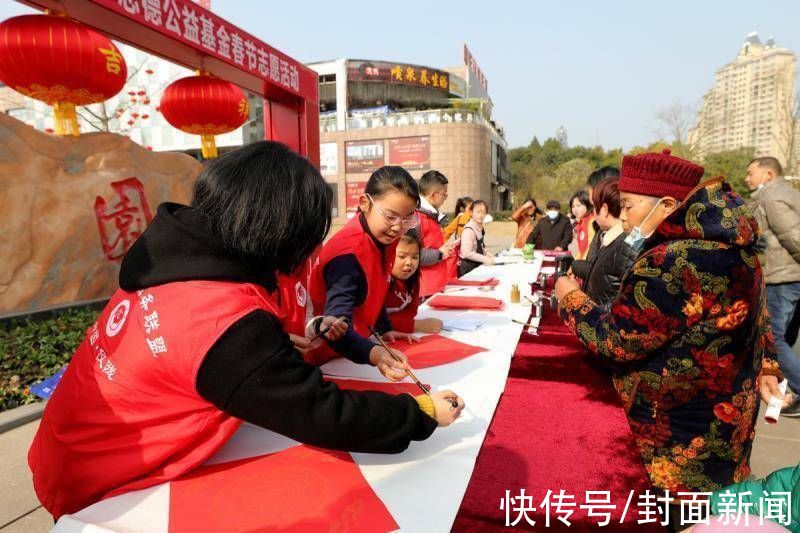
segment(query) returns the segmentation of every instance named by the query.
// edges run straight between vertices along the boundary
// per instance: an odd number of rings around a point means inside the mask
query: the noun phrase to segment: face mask
[[[559,214],[559,212],[554,210],[548,210],[547,213],[548,218],[549,218],[552,220],[554,220],[558,218]]]
[[[640,227],[645,224],[650,217],[661,202],[660,198],[639,226],[635,226],[626,238],[625,243],[629,245],[633,249],[638,252],[642,249],[647,238],[649,238],[652,234],[645,236]]]

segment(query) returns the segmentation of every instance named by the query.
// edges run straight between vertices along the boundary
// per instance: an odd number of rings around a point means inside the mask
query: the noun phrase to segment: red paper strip
[[[490,278],[486,280],[466,280],[455,278],[451,278],[447,283],[447,285],[456,286],[485,286],[494,287],[500,284],[498,279],[494,278]]]
[[[399,526],[365,479],[350,454],[301,445],[274,454],[198,468],[170,484],[169,532],[204,531],[226,532],[231,531],[341,531],[384,532],[396,530]]]
[[[470,296],[458,296],[438,295],[427,302],[430,307],[438,309],[470,309],[499,310],[504,306],[502,301],[494,298]]]
[[[336,383],[342,390],[367,391],[379,391],[384,393],[397,395],[406,393],[415,396],[423,393],[420,389],[414,382],[377,382],[362,380],[358,380],[331,378],[325,377],[326,381],[330,381]]]
[[[571,253],[567,251],[544,250],[538,250],[543,253],[545,257],[549,257],[558,258],[571,255]]]
[[[419,369],[442,365],[456,361],[487,350],[484,348],[471,345],[437,335],[429,335],[419,339],[419,341],[411,343],[405,340],[393,342],[390,346],[403,352],[408,358],[409,364],[412,369]]]

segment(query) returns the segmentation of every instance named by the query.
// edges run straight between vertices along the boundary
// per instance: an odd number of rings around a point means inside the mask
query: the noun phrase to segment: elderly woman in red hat
[[[621,215],[628,242],[639,254],[609,309],[594,302],[569,278],[559,278],[556,288],[561,316],[590,352],[612,367],[615,386],[622,400],[647,471],[654,487],[673,492],[712,491],[747,478],[759,397],[782,396],[777,388],[780,371],[774,357],[774,343],[768,326],[761,266],[754,249],[759,229],[744,202],[721,177],[700,183],[704,168],[665,152],[624,157],[618,188],[621,196]]]

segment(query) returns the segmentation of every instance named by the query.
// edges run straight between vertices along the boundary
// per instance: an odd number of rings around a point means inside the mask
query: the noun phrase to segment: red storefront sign
[[[430,136],[419,136],[417,137],[409,137],[389,139],[388,156],[388,164],[401,166],[408,170],[426,170],[430,168]]]
[[[366,181],[346,181],[346,215],[348,219],[354,217],[358,209],[359,197],[365,192]]]
[[[360,173],[371,173],[384,165],[384,140],[355,141],[346,142],[345,149],[345,169],[347,174]]]

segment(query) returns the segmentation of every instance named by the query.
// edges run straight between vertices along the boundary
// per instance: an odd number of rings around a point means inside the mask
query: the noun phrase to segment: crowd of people
[[[401,380],[408,373],[407,355],[380,343],[442,330],[440,319],[416,317],[421,300],[443,290],[448,280],[495,261],[484,243],[488,206],[484,200],[461,197],[449,222],[441,210],[448,197],[448,177],[432,169],[416,181],[403,167],[384,166],[373,173],[360,197],[357,214],[329,240],[331,193],[318,171],[304,158],[275,142],[258,142],[208,162],[196,184],[191,205],[165,204],[122,262],[119,288],[81,344],[47,408],[29,454],[35,489],[45,508],[57,518],[107,497],[177,478],[207,460],[246,421],[316,446],[357,452],[396,453],[458,419],[465,402],[452,390],[413,396],[343,390],[323,379],[319,366],[337,357],[374,367],[390,380]],[[785,416],[800,416],[800,401],[779,391],[779,380],[786,376],[791,392],[800,392],[800,364],[785,336],[800,294],[800,193],[787,183],[775,158],[758,158],[750,166],[746,183],[755,191],[750,206],[720,177],[703,181],[704,168],[666,153],[625,156],[620,169],[605,166],[588,176],[586,190],[575,192],[564,215],[559,200],[548,199],[543,212],[534,199],[525,200],[512,215],[518,227],[513,246],[570,253],[575,258],[569,274],[558,279],[554,289],[561,317],[591,355],[608,366],[653,486],[662,490],[712,492],[746,480],[760,399],[783,398]],[[115,363],[113,379],[104,368],[103,360]]]

